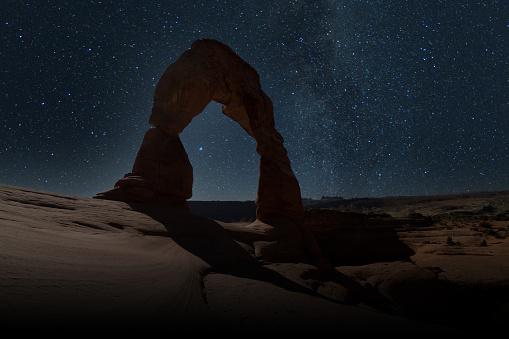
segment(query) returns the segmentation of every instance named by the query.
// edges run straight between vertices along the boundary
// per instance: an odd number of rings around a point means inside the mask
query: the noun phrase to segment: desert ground
[[[469,193],[443,196],[350,199],[332,198],[305,202],[305,221],[323,252],[321,257],[297,261],[260,261],[253,249],[258,237],[241,229],[254,226],[250,222],[253,205],[249,202],[191,202],[189,211],[137,204],[64,195],[4,185],[0,185],[0,322],[4,328],[11,327],[20,330],[82,331],[93,330],[134,331],[166,330],[171,332],[248,334],[253,333],[321,333],[490,334],[507,328],[509,317],[509,191]]]

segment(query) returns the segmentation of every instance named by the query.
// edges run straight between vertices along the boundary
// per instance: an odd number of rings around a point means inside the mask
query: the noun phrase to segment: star
[[[128,7],[115,1],[65,3],[50,1],[2,2],[3,27],[0,50],[7,65],[0,77],[1,112],[0,125],[0,183],[89,197],[111,188],[120,176],[130,171],[148,124],[155,86],[163,71],[199,38],[213,38],[225,43],[257,70],[263,90],[272,99],[277,130],[283,137],[303,197],[339,196],[348,197],[436,194],[459,192],[508,189],[509,131],[506,35],[509,28],[505,16],[508,7],[504,2],[492,1],[459,4],[451,2],[418,3],[406,2],[398,6],[382,1],[222,1],[171,1],[163,3],[132,2]],[[220,104],[211,103],[180,135],[194,169],[193,200],[253,200],[256,196],[259,158],[254,140],[237,124],[222,114]]]

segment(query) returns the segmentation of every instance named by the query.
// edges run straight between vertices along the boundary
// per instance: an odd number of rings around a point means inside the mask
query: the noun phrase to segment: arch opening
[[[222,114],[221,105],[213,101],[180,133],[181,140],[188,154],[190,162],[193,167],[193,197],[189,200],[200,201],[254,201],[257,190],[259,156],[256,152],[256,141],[250,136],[232,119]]]

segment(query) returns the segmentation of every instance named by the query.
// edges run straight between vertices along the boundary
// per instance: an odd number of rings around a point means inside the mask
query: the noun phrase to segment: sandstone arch
[[[172,64],[166,69],[155,89],[154,102],[149,122],[153,127],[147,131],[135,161],[132,171],[116,183],[114,189],[98,194],[95,198],[169,205],[174,207],[187,208],[187,199],[191,198],[193,177],[192,167],[178,135],[212,100],[222,104],[222,112],[235,121],[257,142],[256,150],[260,157],[258,190],[256,200],[258,220],[271,224],[280,219],[289,220],[301,226],[303,209],[299,184],[292,170],[282,136],[276,131],[271,99],[261,90],[258,73],[227,46],[215,40],[202,39],[197,41]]]

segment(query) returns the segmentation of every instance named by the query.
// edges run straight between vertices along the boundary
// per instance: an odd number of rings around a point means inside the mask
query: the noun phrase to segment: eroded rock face
[[[112,200],[129,201],[162,205],[167,205],[183,209],[188,209],[187,201],[192,195],[193,169],[183,145],[178,135],[173,134],[163,128],[151,128],[146,133],[131,172],[127,174],[115,184],[115,189],[96,195],[95,197]]]
[[[149,122],[154,128],[147,132],[137,156],[132,172],[117,182],[114,189],[97,195],[96,198],[166,204],[176,207],[187,208],[186,200],[192,197],[192,168],[178,136],[189,123],[213,100],[221,104],[223,113],[237,122],[257,143],[257,152],[260,156],[260,172],[257,199],[257,219],[268,223],[281,218],[293,221],[302,228],[302,217],[303,209],[299,184],[292,170],[282,136],[275,130],[272,100],[261,90],[258,73],[227,46],[216,40],[196,40],[188,51],[183,53],[180,58],[166,69],[155,89],[154,102]]]

